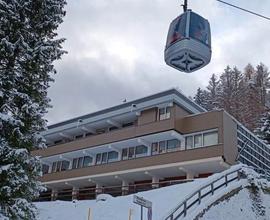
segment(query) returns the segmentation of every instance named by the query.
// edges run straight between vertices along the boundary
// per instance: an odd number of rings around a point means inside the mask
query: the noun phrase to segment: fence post
[[[238,181],[240,181],[240,171],[238,169],[237,173]]]
[[[211,190],[213,196],[214,194],[214,185],[215,184],[211,183]]]
[[[226,173],[225,178],[225,182],[227,188],[228,185],[228,177]]]
[[[128,220],[132,220],[132,210],[133,209],[129,208]]]
[[[184,218],[186,216],[187,212],[187,201],[185,201],[184,204],[184,211],[183,209],[184,213]]]
[[[91,208],[89,208],[88,211],[88,220],[91,220]]]
[[[198,199],[200,205],[201,203],[201,190],[199,190],[198,193]]]

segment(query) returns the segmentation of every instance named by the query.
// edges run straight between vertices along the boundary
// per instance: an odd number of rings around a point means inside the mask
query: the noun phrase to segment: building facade
[[[49,126],[48,130],[43,133],[48,145],[46,149],[34,151],[33,155],[40,156],[43,166],[43,175],[40,180],[49,189],[44,199],[80,199],[91,198],[99,193],[110,193],[114,195],[126,194],[147,185],[151,187],[158,187],[173,181],[188,180],[199,177],[205,177],[224,170],[239,161],[252,166],[270,170],[270,148],[261,141],[232,117],[224,111],[215,111],[207,112],[177,90],[173,89],[139,99],[97,112],[79,117]]]

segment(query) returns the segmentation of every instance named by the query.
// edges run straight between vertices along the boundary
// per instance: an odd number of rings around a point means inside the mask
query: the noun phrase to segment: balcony
[[[47,157],[62,154],[87,148],[95,147],[96,146],[108,144],[119,141],[138,137],[146,135],[175,129],[174,128],[174,123],[173,119],[169,119],[165,120],[159,121],[137,126],[133,126],[112,131],[105,133],[95,135],[79,139],[66,143],[59,144],[54,146],[52,146],[43,150],[37,150],[32,152],[33,155],[37,155],[43,157]]]
[[[160,178],[164,178],[174,176],[185,175],[184,171],[190,169],[199,174],[202,173],[209,173],[224,169],[222,164],[223,148],[222,143],[217,145],[187,150],[181,150],[143,157],[127,160],[123,160],[114,162],[77,169],[73,169],[55,173],[46,174],[40,179],[43,183],[52,187],[64,187],[67,182],[73,184],[80,186],[89,186],[91,181],[96,182],[101,182],[106,185],[118,184],[116,176],[134,181],[144,180],[149,178],[149,174],[159,176]]]

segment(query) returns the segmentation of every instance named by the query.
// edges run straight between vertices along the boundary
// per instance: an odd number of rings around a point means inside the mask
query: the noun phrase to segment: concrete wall
[[[138,125],[142,125],[154,122],[157,120],[157,113],[158,109],[156,108],[152,108],[141,112],[141,114],[138,118]]]
[[[237,123],[232,119],[228,113],[224,112],[223,113],[223,123],[224,147],[224,157],[227,163],[231,164],[232,165],[236,163],[235,160],[236,159],[238,150],[237,149]]]

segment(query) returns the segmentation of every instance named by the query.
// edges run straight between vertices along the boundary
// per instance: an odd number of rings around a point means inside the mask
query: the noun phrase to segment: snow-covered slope
[[[44,202],[36,203],[39,213],[39,220],[87,220],[89,208],[91,209],[91,220],[128,220],[129,209],[132,209],[132,220],[136,220],[140,219],[140,207],[133,203],[133,195],[112,198],[114,197],[108,197],[107,201],[101,201],[97,202],[94,200],[70,202],[57,201],[53,202]],[[189,195],[201,186],[206,184],[219,177],[221,174],[216,174],[204,179],[197,179],[192,182],[166,187],[145,192],[137,193],[137,195],[152,201],[153,205],[153,220],[163,220],[168,214],[174,208]],[[208,220],[214,220],[218,219],[225,220],[237,219],[242,220],[255,219],[270,220],[270,218],[265,217],[257,218],[258,213],[253,208],[255,203],[253,203],[251,194],[250,194],[248,189],[244,188],[237,194],[226,200],[221,202],[215,206],[213,206],[199,219]],[[196,206],[185,219],[191,220],[209,206],[225,194],[241,186],[247,186],[251,178],[257,178],[255,174],[251,173],[248,179],[244,179],[233,184],[229,187],[222,189],[206,202],[197,207]],[[262,202],[256,205],[260,204],[265,207],[264,212],[270,216],[270,194],[264,193],[263,192],[260,198]],[[147,213],[145,209],[144,219],[147,219]],[[257,181],[255,185],[260,185]]]
[[[221,202],[216,205],[212,206],[202,217],[198,218],[198,220],[218,220],[216,219],[223,220],[270,220],[270,194],[260,192],[257,198],[249,189],[245,188],[240,190],[237,194],[228,199]]]
[[[41,202],[36,204],[40,213],[39,220],[86,220],[88,213],[88,208],[91,208],[92,216],[92,220],[127,220],[128,218],[129,209],[132,208],[132,220],[136,220],[140,218],[140,207],[133,203],[133,195],[128,195],[114,198],[112,197],[106,201],[102,201],[96,202],[95,200],[85,201],[76,201],[75,203],[69,202],[58,201],[52,202]],[[207,179],[198,179],[197,181],[162,188],[144,192],[138,193],[135,195],[141,196],[152,201],[153,203],[153,219],[155,220],[159,219],[167,213],[180,201],[187,195],[191,193],[193,190],[195,188]],[[144,219],[147,219],[147,214],[145,209]]]

